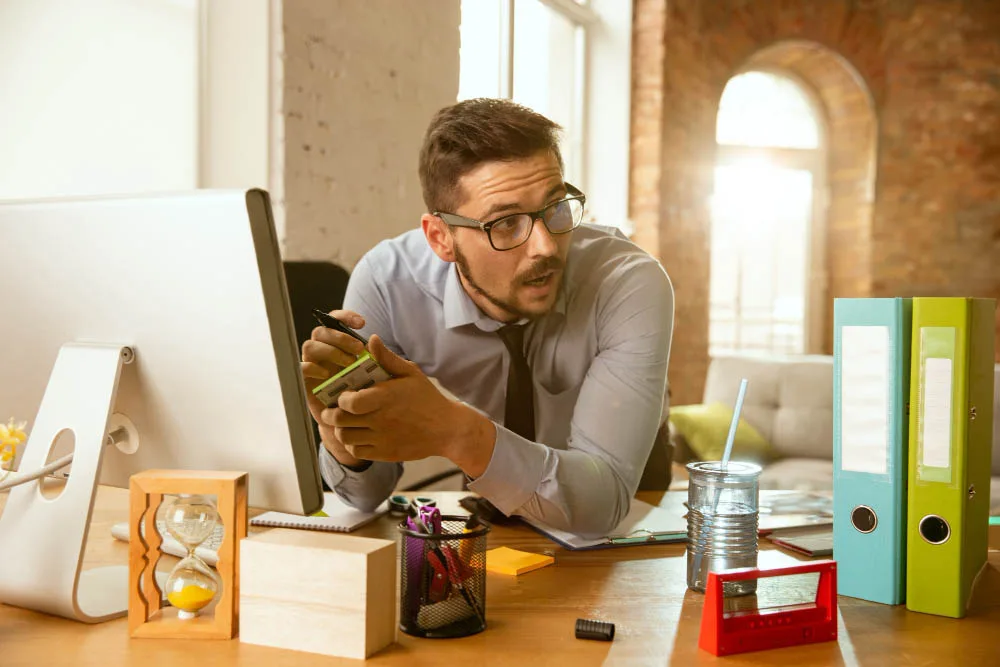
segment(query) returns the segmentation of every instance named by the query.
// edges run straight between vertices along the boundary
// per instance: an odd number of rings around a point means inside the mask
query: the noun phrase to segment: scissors
[[[448,572],[452,586],[456,588],[476,615],[478,620],[485,625],[485,618],[482,610],[477,603],[473,593],[466,588],[463,583],[473,573],[467,569],[461,566],[461,559],[457,558],[450,546],[446,545],[442,550],[445,557]]]
[[[436,507],[436,502],[433,498],[418,496],[411,499],[405,495],[392,495],[388,500],[390,513],[397,515],[412,515],[419,507],[424,506]]]

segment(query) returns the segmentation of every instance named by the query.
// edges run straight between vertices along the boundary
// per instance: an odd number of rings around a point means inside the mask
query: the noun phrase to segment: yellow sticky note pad
[[[507,575],[518,575],[538,569],[554,563],[554,558],[550,556],[520,551],[504,547],[500,547],[486,551],[487,562],[486,567],[487,571]]]

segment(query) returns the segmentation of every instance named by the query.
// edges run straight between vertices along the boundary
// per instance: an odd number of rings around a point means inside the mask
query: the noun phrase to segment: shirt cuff
[[[335,488],[347,478],[358,478],[366,471],[371,468],[373,462],[369,461],[365,461],[363,467],[356,469],[340,463],[329,451],[326,447],[321,445],[319,460],[321,473],[324,480],[331,489]]]
[[[547,458],[551,453],[547,446],[530,441],[497,424],[496,425],[496,440],[492,456],[485,472],[479,477],[467,485],[469,489],[484,497],[505,514],[509,516],[526,503],[536,491],[542,480]]]
[[[334,489],[346,478],[347,472],[326,448],[321,443],[319,455],[320,472],[323,479],[331,489]]]

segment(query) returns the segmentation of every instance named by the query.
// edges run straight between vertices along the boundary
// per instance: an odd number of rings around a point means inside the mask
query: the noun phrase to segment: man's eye
[[[520,225],[519,218],[520,216],[516,217],[503,219],[495,223],[492,227],[492,232],[500,234],[509,234],[515,232]]]

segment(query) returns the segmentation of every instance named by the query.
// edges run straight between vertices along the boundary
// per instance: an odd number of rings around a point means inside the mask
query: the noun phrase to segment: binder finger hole
[[[854,527],[861,533],[866,534],[873,532],[877,526],[877,516],[873,510],[867,506],[861,505],[853,509],[851,516],[851,521]]]
[[[950,527],[947,521],[941,517],[936,515],[927,515],[921,519],[918,529],[921,536],[925,541],[931,544],[936,545],[945,543],[950,538]]]

